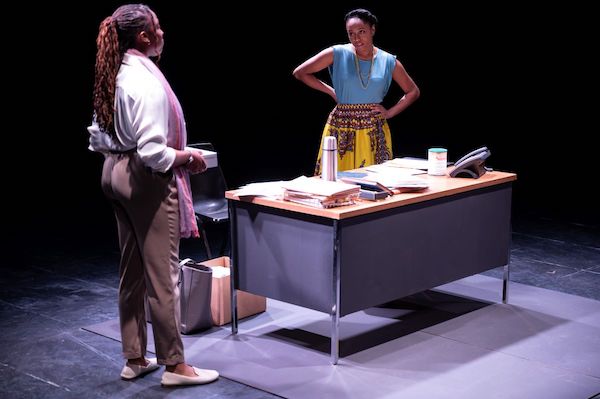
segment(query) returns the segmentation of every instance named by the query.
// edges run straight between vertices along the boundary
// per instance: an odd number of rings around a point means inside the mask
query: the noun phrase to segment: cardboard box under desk
[[[223,325],[231,322],[230,276],[218,277],[212,277],[211,310],[212,318],[215,325]],[[239,290],[237,290],[237,304],[238,320],[264,311],[266,310],[266,298]],[[209,267],[217,266],[230,267],[230,258],[225,256],[208,260],[200,263]]]

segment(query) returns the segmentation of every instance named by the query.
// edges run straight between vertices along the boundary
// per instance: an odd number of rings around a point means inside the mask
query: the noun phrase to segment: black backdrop
[[[150,2],[166,34],[161,67],[182,102],[188,125],[189,141],[213,141],[230,188],[252,181],[289,178],[312,173],[322,127],[333,104],[330,99],[295,80],[291,74],[295,66],[324,47],[347,41],[343,19],[344,13],[359,6],[370,8],[381,20],[374,44],[398,56],[421,89],[421,98],[405,112],[390,120],[395,156],[425,156],[428,146],[448,147],[450,161],[484,144],[492,150],[489,166],[519,174],[514,193],[514,213],[533,213],[581,222],[598,221],[597,201],[590,192],[598,180],[599,152],[591,143],[599,128],[592,116],[592,97],[597,94],[597,66],[593,66],[591,11],[575,7],[528,8],[515,4],[465,6],[457,3],[438,5],[428,2],[350,1],[340,2],[320,1],[284,2],[269,7],[259,2],[240,6],[225,2],[204,3],[204,7],[176,1]],[[17,86],[10,111],[22,121],[16,133],[15,154],[25,160],[10,168],[14,177],[30,166],[36,171],[17,176],[16,195],[20,211],[9,213],[6,218],[17,222],[4,232],[21,238],[55,236],[95,238],[115,229],[112,214],[98,187],[102,157],[87,150],[86,126],[90,123],[96,36],[99,23],[121,3],[108,1],[75,8],[54,4],[26,10],[27,20],[16,32],[19,40],[10,40],[9,85]],[[400,97],[398,89],[394,86],[387,97],[387,106]],[[25,30],[32,36],[19,43]],[[35,70],[25,73],[25,61]]]

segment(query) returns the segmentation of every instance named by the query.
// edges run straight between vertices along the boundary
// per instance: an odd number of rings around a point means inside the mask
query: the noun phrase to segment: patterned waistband
[[[376,104],[337,104],[329,116],[328,123],[333,126],[340,128],[365,129],[374,127],[382,124],[384,120],[380,113],[373,113],[372,106]]]

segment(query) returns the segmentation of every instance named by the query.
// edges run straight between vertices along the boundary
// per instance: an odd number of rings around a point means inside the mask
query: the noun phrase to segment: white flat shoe
[[[126,380],[130,380],[146,374],[153,371],[158,369],[160,367],[157,363],[157,358],[149,358],[146,366],[132,364],[126,363],[121,373],[121,378]]]
[[[204,369],[193,367],[194,370],[197,375],[192,377],[179,374],[172,372],[165,371],[162,376],[161,383],[164,386],[174,386],[193,385],[197,385],[209,383],[214,381],[218,379],[219,374],[216,370]]]

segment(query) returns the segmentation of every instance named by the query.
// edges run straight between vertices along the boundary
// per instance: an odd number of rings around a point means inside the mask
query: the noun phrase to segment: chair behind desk
[[[196,174],[190,174],[190,182],[194,209],[199,230],[209,259],[213,258],[208,240],[206,226],[229,222],[228,204],[224,194],[227,189],[227,185],[222,171],[219,164],[215,167],[208,168],[205,172]],[[214,151],[213,145],[209,142],[188,144],[189,147]],[[225,235],[224,243],[228,242],[229,233]]]

